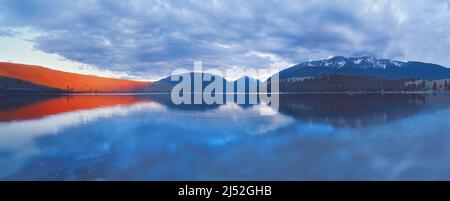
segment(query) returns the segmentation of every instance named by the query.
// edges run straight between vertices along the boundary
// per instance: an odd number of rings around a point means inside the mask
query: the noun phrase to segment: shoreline
[[[84,92],[0,92],[0,96],[13,95],[170,95],[170,92],[102,92],[98,93]],[[388,94],[441,94],[450,93],[450,91],[400,91],[396,92],[382,92],[384,93],[378,92],[285,92],[273,93],[275,94],[284,95],[307,94],[341,94],[354,95],[373,94],[377,94],[381,95]],[[259,93],[221,93],[224,94],[261,94]],[[191,94],[197,94],[196,92]]]

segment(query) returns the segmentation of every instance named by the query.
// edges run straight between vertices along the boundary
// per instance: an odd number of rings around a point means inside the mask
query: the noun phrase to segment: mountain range
[[[427,63],[411,61],[405,62],[383,59],[377,59],[373,57],[366,56],[362,57],[350,57],[348,58],[340,56],[336,56],[328,59],[301,63],[292,67],[283,70],[279,72],[280,79],[287,79],[309,77],[313,77],[325,75],[334,75],[338,74],[343,75],[366,76],[392,80],[407,79],[423,79],[427,80],[450,79],[450,69],[439,65]]]
[[[304,62],[285,69],[278,73],[280,81],[280,90],[290,92],[300,91],[317,92],[328,91],[334,92],[339,91],[419,91],[431,89],[447,89],[447,85],[442,80],[450,79],[450,69],[439,65],[413,61],[404,62],[367,56],[359,57],[347,57],[337,56],[328,59]],[[160,92],[167,93],[179,82],[170,81],[170,76],[155,82],[145,82],[101,77],[65,72],[38,66],[0,62],[0,92],[8,92],[23,91],[30,92],[34,91],[41,92]],[[236,91],[239,82],[244,81],[246,93],[254,89],[248,83],[257,83],[254,87],[266,83],[247,76],[244,76],[234,81],[223,80],[223,87],[234,85]],[[203,81],[203,88],[212,81]],[[190,73],[191,79],[196,73]]]
[[[186,75],[190,76],[191,80],[191,90],[194,90],[194,76],[198,76],[202,78],[201,86],[202,84],[202,90],[203,90],[217,78],[222,80],[223,93],[230,87],[234,87],[234,92],[237,92],[239,86],[243,86],[244,91],[248,93],[250,90],[256,90],[261,81],[251,77],[247,76],[243,76],[233,81],[227,80],[219,76],[206,73],[200,73],[192,72],[188,74],[180,74],[181,77],[184,77]],[[173,87],[182,81],[171,81],[171,76],[167,76],[169,77],[164,78],[149,85],[136,89],[135,92],[149,92],[166,93],[170,93]],[[202,77],[207,76],[211,77],[211,81],[204,81]],[[242,89],[239,90],[242,91]]]

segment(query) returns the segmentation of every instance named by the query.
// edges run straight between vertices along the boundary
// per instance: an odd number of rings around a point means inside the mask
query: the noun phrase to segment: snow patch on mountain
[[[338,61],[337,62],[337,66],[338,64],[337,68],[339,68],[343,67],[346,63],[344,60],[340,60]]]
[[[376,68],[381,69],[385,69],[389,67],[398,67],[403,66],[404,62],[397,61],[385,59],[379,59],[372,57],[368,56],[356,57],[351,57],[347,58],[345,57],[338,56],[332,57],[327,59],[315,61],[310,61],[303,63],[299,64],[298,67],[319,67],[334,68],[338,69],[348,67],[365,69]]]

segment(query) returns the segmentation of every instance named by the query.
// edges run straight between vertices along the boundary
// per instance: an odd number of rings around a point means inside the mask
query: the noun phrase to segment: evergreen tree
[[[425,90],[426,86],[426,84],[425,80],[423,80],[420,85],[420,89]]]
[[[435,81],[433,84],[432,90],[437,90],[437,83]]]

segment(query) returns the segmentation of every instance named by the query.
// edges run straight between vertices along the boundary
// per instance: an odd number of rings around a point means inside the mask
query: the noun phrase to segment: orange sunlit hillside
[[[40,118],[45,116],[80,110],[85,110],[103,107],[107,107],[119,105],[130,105],[134,104],[149,101],[144,99],[139,99],[135,97],[131,96],[112,96],[106,95],[102,96],[80,95],[75,95],[71,96],[63,96],[43,101],[41,101],[28,105],[3,111],[0,111],[0,122],[18,120],[23,120]]]
[[[0,76],[12,78],[30,82],[34,84],[57,89],[76,92],[108,92],[129,91],[151,84],[148,82],[144,82],[128,80],[101,77],[65,72],[51,69],[39,66],[19,64],[0,62]]]

